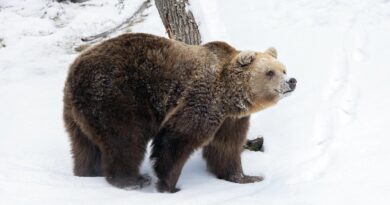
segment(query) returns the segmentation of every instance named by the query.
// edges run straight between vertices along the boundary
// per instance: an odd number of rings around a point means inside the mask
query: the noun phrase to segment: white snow
[[[193,14],[200,30],[201,36],[203,42],[216,41],[221,41],[222,38],[224,42],[225,41],[230,41],[229,34],[226,30],[225,26],[230,26],[221,18],[225,17],[219,12],[223,12],[220,9],[220,5],[224,1],[210,0],[209,1],[191,0],[188,8]]]
[[[122,9],[116,1],[102,0],[92,0],[82,4],[61,4],[46,0],[26,1],[0,0],[0,35],[6,47],[0,48],[0,204],[224,204],[292,204],[296,205],[321,204],[390,204],[390,151],[389,147],[390,85],[389,75],[390,57],[390,0],[300,0],[296,1],[280,0],[267,1],[231,0],[190,1],[190,8],[200,24],[203,40],[224,40],[241,50],[264,50],[272,46],[278,49],[279,58],[287,67],[288,75],[298,79],[297,90],[274,107],[254,115],[251,122],[250,139],[262,134],[265,138],[265,153],[244,151],[242,155],[243,167],[247,174],[265,176],[264,182],[242,185],[219,180],[207,172],[199,152],[195,153],[187,163],[177,185],[183,190],[175,194],[160,194],[151,186],[138,190],[123,190],[112,187],[101,177],[83,178],[73,176],[69,142],[63,127],[62,116],[62,90],[68,67],[77,55],[73,48],[81,44],[80,37],[96,34],[117,25],[141,4],[142,0],[126,0]],[[146,32],[162,36],[166,35],[154,5],[148,11],[149,15],[144,23],[134,26],[132,32]],[[153,174],[150,163],[147,158],[142,166],[142,172]]]

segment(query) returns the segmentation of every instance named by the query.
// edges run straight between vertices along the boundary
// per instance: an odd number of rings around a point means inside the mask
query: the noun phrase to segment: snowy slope
[[[73,176],[69,145],[62,121],[62,89],[68,66],[77,55],[72,48],[81,44],[79,37],[95,34],[117,25],[141,4],[141,0],[127,0],[122,11],[115,1],[103,0],[91,0],[83,6],[78,4],[60,4],[47,0],[26,1],[0,0],[0,35],[6,47],[0,48],[0,204],[198,204],[373,204],[378,205],[390,203],[390,152],[389,145],[390,83],[389,77],[390,29],[390,1],[386,0],[304,0],[292,1],[284,0],[262,1],[247,0],[233,1],[198,1],[192,0],[190,9],[195,13],[205,41],[216,40],[225,40],[239,49],[264,50],[272,45],[279,50],[279,58],[287,67],[289,75],[298,79],[298,87],[293,95],[283,100],[276,106],[253,116],[249,139],[262,134],[265,138],[265,153],[245,151],[242,156],[244,171],[249,174],[266,176],[264,182],[242,185],[219,180],[207,172],[199,153],[195,153],[185,166],[178,184],[183,190],[175,194],[160,194],[151,186],[141,190],[127,191],[114,188],[106,183],[102,177],[82,178]],[[133,32],[146,32],[166,36],[155,7],[151,7],[146,21],[134,27]],[[142,172],[153,174],[147,158],[142,167]]]

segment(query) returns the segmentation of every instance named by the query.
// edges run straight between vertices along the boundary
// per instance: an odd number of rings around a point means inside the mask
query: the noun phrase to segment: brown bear
[[[295,89],[296,83],[295,78],[287,79],[285,68],[277,59],[276,49],[271,48],[264,52],[240,51],[223,42],[212,42],[202,45],[189,45],[176,41],[152,35],[140,34],[125,34],[106,41],[83,52],[70,67],[64,90],[64,117],[65,125],[70,137],[74,162],[74,173],[78,176],[105,176],[108,183],[121,188],[137,188],[150,184],[150,176],[139,174],[139,167],[143,159],[149,140],[153,140],[151,158],[154,163],[154,169],[158,178],[157,189],[161,192],[177,192],[176,184],[184,164],[193,151],[203,146],[203,154],[209,170],[219,178],[238,183],[250,183],[263,180],[261,177],[243,175],[240,156],[249,126],[249,115],[272,105]]]

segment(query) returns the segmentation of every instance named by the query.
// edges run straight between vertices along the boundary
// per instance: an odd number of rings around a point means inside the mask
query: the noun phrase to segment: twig
[[[6,47],[5,43],[3,41],[5,40],[2,38],[0,38],[0,48]]]
[[[262,152],[264,151],[263,147],[263,143],[264,141],[263,137],[258,137],[258,138],[251,140],[247,140],[246,144],[244,146],[245,149],[247,149],[251,151],[262,151]]]
[[[81,40],[85,42],[91,41],[102,38],[105,38],[111,34],[119,30],[121,30],[125,28],[127,28],[136,24],[137,23],[141,22],[143,18],[147,16],[148,15],[143,14],[144,11],[151,6],[151,0],[145,0],[132,16],[128,18],[123,22],[117,26],[107,31],[103,32],[99,34],[86,37],[82,37]]]

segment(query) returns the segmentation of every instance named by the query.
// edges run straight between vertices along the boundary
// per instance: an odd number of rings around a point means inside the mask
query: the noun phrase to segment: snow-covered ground
[[[262,134],[265,138],[265,153],[245,151],[242,156],[244,171],[249,174],[266,176],[264,182],[242,185],[219,180],[207,172],[199,152],[195,153],[186,165],[178,183],[182,190],[175,194],[159,194],[152,186],[139,190],[128,191],[111,187],[102,177],[82,178],[73,176],[69,142],[62,123],[62,90],[68,66],[78,54],[72,49],[81,44],[80,37],[96,34],[117,25],[141,4],[142,0],[126,0],[123,9],[116,1],[104,0],[92,0],[82,4],[60,4],[47,0],[0,0],[0,38],[5,47],[0,46],[0,204],[224,204],[291,204],[298,205],[321,204],[390,204],[390,117],[390,0],[384,0],[281,0],[263,1],[247,0],[191,1],[191,9],[197,18],[205,41],[217,39],[227,41],[239,49],[264,50],[272,45],[279,50],[279,58],[288,67],[288,74],[298,79],[298,85],[295,93],[282,101],[276,106],[253,116],[249,139]],[[134,26],[132,32],[146,32],[162,36],[166,35],[154,6],[148,9],[149,15],[144,23]],[[150,162],[146,158],[141,171],[152,174]]]

